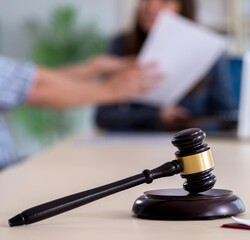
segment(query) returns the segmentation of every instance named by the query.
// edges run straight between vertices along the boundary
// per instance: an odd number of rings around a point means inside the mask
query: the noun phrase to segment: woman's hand
[[[107,74],[122,70],[123,69],[128,68],[129,65],[133,64],[133,62],[132,58],[126,57],[120,57],[108,55],[103,55],[92,59],[89,63],[91,65],[88,65],[92,68],[92,72],[96,75],[100,75]]]
[[[116,72],[129,67],[132,63],[132,62],[131,58],[124,58],[106,55],[102,55],[94,58],[84,63],[75,64],[70,66],[66,66],[60,69],[62,73],[66,74],[70,76],[74,77],[74,79],[83,80],[90,80],[99,76],[111,74],[111,73]]]
[[[190,112],[185,108],[181,106],[177,105],[173,105],[161,109],[160,114],[160,119],[164,126],[169,130],[173,130],[187,127],[191,118],[192,117]]]
[[[102,83],[105,85],[107,94],[111,97],[111,102],[123,101],[128,100],[141,94],[143,94],[153,89],[158,81],[162,79],[162,74],[158,72],[154,64],[149,63],[143,65],[135,64],[112,75],[106,80]]]

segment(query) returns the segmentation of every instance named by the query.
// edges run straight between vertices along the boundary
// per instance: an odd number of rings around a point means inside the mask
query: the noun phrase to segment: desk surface
[[[105,198],[81,207],[77,209],[31,225],[12,228],[8,227],[7,220],[14,215],[32,206],[64,196],[108,183],[139,173],[146,168],[153,168],[165,162],[173,159],[176,150],[170,143],[171,138],[167,136],[154,136],[144,138],[136,137],[127,137],[123,138],[115,137],[91,137],[87,139],[79,137],[69,139],[26,161],[1,173],[0,178],[0,192],[1,196],[0,213],[0,239],[34,240],[39,239],[89,239],[146,239],[183,239],[187,240],[234,239],[249,239],[250,232],[245,230],[238,230],[226,229],[219,227],[223,224],[233,222],[230,218],[206,221],[153,221],[134,218],[130,212],[135,199],[147,190],[167,188],[180,188],[184,181],[178,176],[157,180],[150,185],[142,185]],[[250,143],[231,140],[207,138],[207,142],[211,148],[216,166],[214,172],[218,179],[216,188],[230,189],[243,200],[247,211],[241,216],[250,218],[250,196],[249,191],[250,173]]]

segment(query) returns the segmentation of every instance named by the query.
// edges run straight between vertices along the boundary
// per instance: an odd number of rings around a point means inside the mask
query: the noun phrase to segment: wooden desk
[[[249,239],[250,232],[245,230],[235,230],[220,228],[221,224],[233,222],[230,218],[210,221],[157,221],[143,220],[132,217],[131,208],[134,200],[146,190],[168,188],[178,188],[182,187],[183,180],[178,176],[157,180],[150,185],[143,185],[108,197],[55,217],[31,225],[12,228],[8,227],[7,220],[14,215],[30,207],[53,199],[101,185],[139,173],[146,168],[153,168],[167,161],[172,160],[176,149],[170,144],[171,137],[156,136],[151,138],[137,139],[123,138],[125,139],[103,138],[79,141],[79,136],[61,143],[21,164],[5,171],[0,174],[0,239],[4,240],[19,239],[17,240],[38,239],[72,239],[117,239],[121,240],[136,239],[182,239],[189,240],[234,239]],[[212,139],[208,138],[206,142],[210,145],[215,160],[216,168],[214,172],[218,179],[216,188],[230,189],[244,201],[247,210],[241,217],[250,217],[250,192],[249,188],[250,178],[250,143],[232,140]]]

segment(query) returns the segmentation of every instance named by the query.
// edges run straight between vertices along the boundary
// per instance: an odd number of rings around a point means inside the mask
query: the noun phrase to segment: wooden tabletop
[[[149,185],[142,185],[99,200],[71,211],[31,225],[11,228],[8,225],[8,219],[28,208],[54,199],[116,181],[143,172],[141,170],[154,168],[166,162],[174,159],[175,148],[171,144],[171,137],[167,135],[137,136],[84,136],[80,135],[66,140],[35,156],[23,162],[0,173],[0,239],[9,240],[63,239],[117,239],[121,240],[134,239],[183,239],[187,240],[234,239],[249,239],[250,232],[246,230],[237,230],[221,228],[222,224],[234,222],[229,218],[205,221],[155,221],[138,219],[132,216],[131,210],[134,200],[148,190],[170,188],[182,188],[183,180],[179,175],[172,177],[157,180]],[[244,201],[246,212],[241,217],[250,219],[250,142],[243,142],[232,139],[212,138],[208,137],[206,141],[211,148],[215,163],[214,173],[218,179],[215,188],[231,190]]]

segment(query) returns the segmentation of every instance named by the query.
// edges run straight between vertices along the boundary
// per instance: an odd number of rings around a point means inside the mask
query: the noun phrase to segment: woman
[[[99,127],[112,131],[154,131],[175,130],[194,126],[203,125],[196,120],[206,116],[211,116],[234,108],[234,104],[231,98],[230,86],[226,82],[228,79],[226,61],[219,61],[209,74],[184,98],[175,106],[159,108],[149,106],[131,102],[127,104],[103,106],[99,107],[97,111],[96,122]],[[191,0],[140,0],[138,4],[136,22],[134,28],[130,33],[121,35],[114,39],[111,43],[109,49],[110,54],[121,56],[136,55],[139,53],[148,33],[152,27],[156,18],[161,11],[168,10],[187,18],[191,20],[195,20],[195,14],[196,10],[195,1]]]

